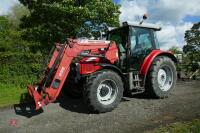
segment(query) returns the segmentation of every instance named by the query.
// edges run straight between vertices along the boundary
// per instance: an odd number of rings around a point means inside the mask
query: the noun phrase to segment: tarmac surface
[[[89,112],[82,99],[73,99],[65,96],[61,96],[57,102],[44,107],[43,110],[38,111],[34,111],[33,107],[28,105],[15,105],[11,108],[0,109],[0,133],[56,133],[54,132],[61,133],[100,133],[98,132],[107,133],[134,133],[147,132],[153,129],[162,125],[166,125],[174,122],[183,121],[188,121],[193,119],[200,118],[200,81],[178,81],[172,93],[169,98],[163,99],[153,99],[149,98],[144,95],[137,95],[131,98],[129,97],[124,97],[119,105],[116,109],[111,112],[100,114],[92,114]]]

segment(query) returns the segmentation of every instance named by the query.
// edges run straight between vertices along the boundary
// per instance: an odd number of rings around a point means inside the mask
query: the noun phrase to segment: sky
[[[0,15],[5,14],[10,11],[10,8],[19,1],[17,0],[1,0],[0,5]]]
[[[121,5],[120,9],[121,13],[120,17],[119,19],[121,23],[125,21],[139,22],[140,21],[143,14],[147,13],[148,15],[148,19],[146,23],[153,23],[161,26],[162,30],[158,33],[158,38],[160,42],[161,48],[166,50],[173,46],[176,46],[181,48],[186,44],[184,40],[184,35],[185,31],[191,28],[194,23],[199,22],[200,22],[200,0],[113,0],[114,3]],[[5,14],[10,11],[10,8],[19,0],[1,0],[0,7],[0,15]]]
[[[200,22],[200,0],[112,0],[116,3],[121,5],[120,12],[121,10],[120,21],[120,22],[127,21],[139,22],[140,21],[142,16],[146,13],[148,14],[148,19],[146,23],[153,23],[161,26],[162,30],[161,31],[157,33],[160,44],[162,49],[166,50],[174,46],[181,48],[187,43],[184,40],[184,35],[185,31],[190,29],[193,25],[195,23]]]

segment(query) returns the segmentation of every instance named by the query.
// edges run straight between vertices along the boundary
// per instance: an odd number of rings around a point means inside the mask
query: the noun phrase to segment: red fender
[[[168,51],[156,50],[154,50],[145,58],[140,70],[140,74],[145,75],[148,73],[149,68],[150,68],[152,63],[155,58],[155,57],[163,55],[161,56],[167,56],[173,60],[175,62],[177,62],[177,60],[175,56],[174,56],[172,52]]]

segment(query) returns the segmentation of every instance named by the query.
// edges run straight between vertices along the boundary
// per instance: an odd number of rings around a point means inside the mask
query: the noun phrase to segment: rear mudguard
[[[176,57],[173,55],[174,54],[168,51],[157,50],[153,50],[144,60],[142,65],[140,69],[140,74],[144,75],[145,76],[147,75],[148,71],[149,70],[154,59],[158,56],[166,56],[170,58],[176,63],[177,63],[177,61]]]

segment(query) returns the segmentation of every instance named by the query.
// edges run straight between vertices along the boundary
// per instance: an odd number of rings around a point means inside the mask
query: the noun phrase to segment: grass
[[[157,129],[154,130],[153,133],[200,133],[200,119],[195,119],[197,120],[194,120],[190,122],[180,122],[174,123],[165,127],[161,127]]]
[[[0,107],[4,107],[9,106],[11,105],[20,103],[21,96],[22,94],[27,92],[26,87],[23,88],[18,86],[5,84],[0,83]]]

